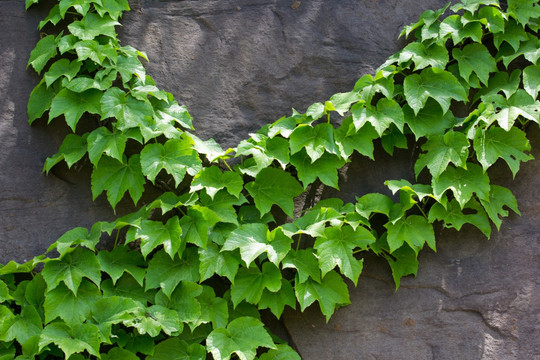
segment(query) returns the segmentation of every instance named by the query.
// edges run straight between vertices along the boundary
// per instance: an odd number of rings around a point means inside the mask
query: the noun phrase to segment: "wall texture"
[[[414,21],[424,9],[444,6],[444,0],[218,0],[180,1],[134,0],[120,30],[123,42],[147,52],[152,62],[146,67],[160,87],[171,92],[190,109],[199,135],[204,138],[213,137],[225,147],[232,146],[263,125],[289,113],[291,106],[303,112],[310,103],[327,99],[333,93],[350,90],[359,76],[371,72],[402,45],[397,36],[402,26]],[[540,194],[537,190],[540,161],[526,163],[513,183],[507,167],[502,164],[492,173],[492,182],[511,187],[518,200],[522,216],[511,215],[489,241],[471,227],[459,233],[441,229],[438,234],[438,252],[424,251],[421,255],[419,277],[404,279],[400,290],[395,294],[389,269],[377,258],[366,258],[365,272],[356,288],[351,287],[351,306],[339,310],[327,325],[315,305],[303,313],[288,311],[284,317],[284,326],[303,359],[439,359],[540,359]],[[23,0],[0,0],[0,169],[0,264],[15,259],[21,261],[41,253],[66,230],[76,226],[89,226],[96,220],[111,219],[114,215],[101,197],[92,203],[88,169],[57,166],[49,177],[40,175],[44,158],[56,152],[67,130],[60,122],[49,127],[42,121],[28,127],[25,102],[38,77],[24,67],[30,52],[39,38],[37,24],[46,14],[37,8],[25,14]],[[411,153],[402,150],[394,159],[376,153],[377,164],[359,159],[341,173],[341,194],[330,192],[323,194],[351,200],[367,191],[381,191],[383,180],[412,177]],[[532,128],[529,132],[536,158],[540,156],[540,131]],[[128,212],[131,207],[129,201],[123,201],[116,213]]]

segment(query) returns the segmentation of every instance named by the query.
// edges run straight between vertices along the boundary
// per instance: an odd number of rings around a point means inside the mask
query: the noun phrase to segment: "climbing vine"
[[[232,149],[223,150],[213,139],[203,141],[193,133],[191,115],[168,92],[158,89],[144,67],[145,53],[119,43],[115,29],[123,12],[130,10],[127,0],[59,0],[38,27],[43,34],[27,64],[44,77],[31,93],[28,105],[28,121],[65,121],[72,131],[43,167],[46,173],[63,160],[69,168],[81,161],[92,165],[91,188],[94,199],[104,193],[113,209],[127,195],[139,209],[112,222],[98,222],[90,228],[71,229],[50,246],[47,253],[21,265],[12,261],[0,268],[0,359],[168,359],[243,359],[300,359],[297,353],[265,328],[258,311],[266,309],[279,318],[286,307],[305,309],[316,301],[328,321],[336,308],[350,303],[345,278],[356,284],[362,271],[362,254],[372,252],[389,262],[397,288],[402,277],[418,272],[417,253],[426,245],[435,251],[434,223],[458,230],[470,223],[490,238],[492,222],[498,230],[509,209],[520,214],[510,189],[491,183],[487,170],[501,158],[515,177],[521,163],[532,159],[525,129],[531,122],[539,123],[540,59],[540,8],[537,1],[510,0],[502,8],[496,0],[469,0],[437,11],[425,11],[417,23],[406,26],[401,34],[412,41],[383,64],[374,75],[361,76],[351,92],[335,94],[330,99],[267,125]],[[307,209],[299,209],[294,201],[311,188],[323,185],[338,189],[338,171],[357,153],[372,159],[375,145],[392,154],[395,148],[406,148],[413,138],[422,147],[413,167],[418,181],[390,180],[385,183],[396,199],[377,193],[366,194],[347,204],[338,199],[324,199]],[[140,204],[141,195],[150,187],[162,191],[155,200]],[[40,0],[26,0],[27,9]]]

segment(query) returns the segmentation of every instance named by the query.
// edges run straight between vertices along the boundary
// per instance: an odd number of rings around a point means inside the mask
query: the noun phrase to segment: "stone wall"
[[[401,27],[413,21],[427,8],[440,8],[445,0],[220,0],[178,1],[130,0],[133,11],[125,15],[121,32],[122,41],[148,53],[151,61],[147,68],[160,87],[171,92],[190,109],[199,135],[204,138],[212,137],[226,147],[233,146],[264,124],[290,113],[291,106],[303,112],[311,103],[327,99],[331,94],[350,90],[359,76],[373,72],[376,67],[404,44],[396,39]],[[326,359],[438,359],[540,359],[540,222],[538,182],[539,161],[525,163],[514,182],[503,163],[491,174],[492,182],[509,186],[517,197],[522,216],[511,215],[489,241],[474,229],[466,227],[460,233],[441,229],[438,234],[438,252],[422,251],[418,277],[403,279],[401,289],[395,294],[389,268],[377,258],[366,258],[365,271],[356,288],[351,285],[351,306],[339,310],[327,325],[315,304],[304,313],[289,311],[284,315],[284,330],[305,360]],[[41,120],[31,127],[27,125],[26,106],[28,96],[39,77],[25,67],[29,53],[39,39],[37,24],[45,15],[42,9],[33,9],[25,14],[23,0],[0,0],[0,147],[0,264],[13,259],[21,261],[41,253],[66,230],[76,226],[89,226],[96,220],[111,219],[114,215],[101,196],[92,203],[88,168],[57,166],[48,177],[40,174],[45,157],[56,152],[67,130],[60,122],[48,126]],[[368,191],[381,191],[383,180],[412,177],[411,153],[402,150],[394,159],[377,152],[377,166],[369,160],[358,159],[341,173],[341,197],[350,200]],[[540,156],[540,131],[532,128],[529,132],[536,158]],[[132,205],[125,199],[116,211],[120,214],[129,211]]]

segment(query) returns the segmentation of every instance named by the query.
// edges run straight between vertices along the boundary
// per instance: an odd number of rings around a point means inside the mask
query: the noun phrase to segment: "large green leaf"
[[[203,169],[195,176],[191,184],[191,191],[197,191],[205,188],[208,195],[213,198],[220,189],[225,189],[232,195],[238,197],[243,187],[243,181],[241,176],[235,172],[229,171],[224,172],[216,166],[212,166]]]
[[[399,52],[399,60],[401,63],[405,63],[411,59],[415,65],[414,70],[420,70],[427,67],[431,67],[444,69],[449,59],[447,48],[436,43],[430,45],[426,47],[423,43],[417,42],[412,42]]]
[[[43,327],[42,319],[34,306],[30,305],[26,305],[22,309],[19,316],[5,316],[0,328],[0,340],[4,342],[9,342],[16,339],[19,344],[23,344],[31,338],[31,337],[40,335]]]
[[[416,276],[418,267],[417,253],[406,244],[396,250],[390,255],[384,255],[392,270],[392,274],[396,287],[396,291],[399,287],[401,278],[408,275],[412,275]]]
[[[107,193],[107,198],[109,202],[114,209],[118,203],[123,197],[126,191],[128,191],[135,205],[143,194],[145,181],[141,169],[139,155],[132,155],[127,162],[125,155],[123,163],[117,160],[107,156],[103,156],[94,170],[92,174],[92,192],[94,200],[105,190]]]
[[[499,230],[501,225],[502,221],[499,216],[503,216],[504,217],[508,216],[508,211],[503,207],[507,207],[512,210],[519,215],[521,214],[518,209],[517,202],[514,196],[510,190],[504,187],[493,185],[490,190],[488,199],[481,199],[481,204],[485,209],[490,218]]]
[[[489,238],[491,233],[491,228],[487,214],[481,207],[476,200],[472,199],[467,203],[463,210],[455,199],[452,199],[445,207],[439,203],[435,203],[430,209],[428,218],[431,223],[437,220],[443,221],[446,228],[454,228],[459,231],[463,225],[468,223],[475,226]],[[465,208],[467,212],[463,212]]]
[[[105,340],[110,341],[112,326],[134,318],[135,314],[140,309],[141,304],[129,298],[117,296],[111,296],[102,298],[92,304],[91,305],[91,318],[94,320],[100,331],[101,335]]]
[[[285,344],[276,345],[276,349],[272,349],[265,353],[260,356],[258,360],[301,360],[300,355],[289,346]]]
[[[403,111],[400,105],[394,100],[386,98],[382,98],[377,103],[376,109],[375,108],[361,104],[355,105],[351,110],[354,126],[358,132],[368,122],[371,124],[380,136],[389,128],[391,124],[395,124],[401,131],[403,129],[404,121]]]
[[[526,67],[523,71],[523,83],[524,87],[528,94],[536,100],[538,93],[540,90],[540,66],[534,65]]]
[[[403,106],[403,110],[406,124],[414,134],[417,140],[424,136],[429,137],[433,135],[440,135],[444,134],[446,130],[452,127],[455,119],[451,111],[444,113],[438,103],[431,98],[426,101],[425,105],[416,115],[410,106],[406,105]]]
[[[139,309],[139,312],[135,318],[123,322],[127,326],[135,327],[141,335],[147,334],[154,338],[158,336],[162,330],[167,335],[181,332],[183,328],[183,323],[179,320],[177,312],[158,305],[153,305],[145,309]]]
[[[265,288],[273,292],[280,290],[282,277],[281,273],[277,267],[269,262],[264,262],[262,268],[262,272],[256,265],[248,269],[242,267],[238,272],[231,287],[231,299],[235,307],[241,302],[245,301],[252,304],[258,304]]]
[[[147,357],[147,360],[206,360],[206,350],[201,344],[189,344],[186,342],[177,338],[170,338],[158,343],[154,349],[154,355]]]
[[[140,227],[136,229],[135,238],[141,238],[141,254],[145,257],[156,248],[161,245],[167,254],[173,259],[177,253],[181,254],[185,246],[182,242],[181,236],[182,232],[178,217],[174,216],[169,219],[165,225],[161,221],[143,220],[141,223]]]
[[[125,273],[129,273],[142,287],[146,272],[144,268],[145,262],[141,254],[137,251],[132,251],[126,246],[115,246],[110,252],[105,250],[100,251],[97,255],[97,258],[102,271],[106,273],[111,277],[113,284]]]
[[[304,191],[302,187],[289,173],[282,170],[274,168],[266,168],[258,174],[255,180],[245,185],[245,187],[254,200],[257,208],[262,214],[268,213],[271,209],[272,205],[277,205],[288,215],[293,217],[294,205],[293,199]]]
[[[215,274],[226,277],[232,282],[233,282],[240,265],[241,259],[236,252],[225,251],[221,252],[217,245],[212,243],[209,243],[206,249],[199,248],[200,267],[199,266],[200,276],[200,282],[210,278]]]
[[[87,133],[82,137],[78,135],[74,134],[68,134],[64,139],[57,153],[51,157],[47,158],[45,162],[43,171],[48,174],[52,167],[64,159],[69,169],[75,163],[81,159],[86,153],[86,145]]]
[[[78,122],[83,114],[87,112],[94,114],[100,114],[101,112],[100,100],[102,99],[102,92],[96,89],[92,89],[79,93],[64,88],[57,94],[52,101],[49,113],[49,122],[53,119],[61,115],[64,115],[65,120],[74,133]]]
[[[71,327],[59,322],[55,322],[46,326],[40,337],[39,344],[39,349],[40,351],[48,345],[53,343],[59,347],[64,353],[67,360],[72,354],[86,351],[90,354],[99,357],[100,338],[98,327],[92,324],[76,324]]]
[[[27,66],[33,65],[32,66],[36,71],[36,72],[40,73],[46,65],[50,59],[54,58],[57,54],[57,48],[56,39],[53,35],[49,35],[44,37],[37,43],[35,48],[31,51]]]
[[[435,68],[428,68],[423,70],[420,74],[413,74],[406,77],[404,81],[404,95],[409,105],[414,111],[416,116],[426,103],[427,99],[431,97],[439,103],[445,114],[448,110],[452,99],[459,101],[467,101],[467,94],[465,90],[455,77],[447,71]]]
[[[195,282],[199,280],[199,262],[196,248],[188,248],[184,253],[182,259],[175,258],[173,259],[163,250],[158,251],[149,262],[146,278],[146,289],[150,289],[161,288],[165,294],[169,297],[177,286],[181,281],[188,281]]]
[[[240,360],[253,360],[256,355],[256,351],[258,347],[275,348],[274,342],[264,327],[263,323],[252,317],[238,317],[229,323],[226,328],[220,328],[211,332],[206,341],[207,348],[212,354],[215,360],[229,360],[234,352]]]
[[[113,87],[106,91],[101,99],[102,119],[111,117],[116,118],[118,122],[115,127],[121,130],[137,127],[144,126],[152,122],[153,110],[149,101],[143,101],[139,100],[116,87]]]
[[[201,295],[197,297],[201,307],[201,315],[195,324],[195,326],[205,323],[211,322],[214,328],[222,328],[227,325],[229,316],[228,303],[225,299],[216,296],[213,288],[203,285],[203,291]]]
[[[29,124],[31,124],[37,119],[41,117],[46,111],[50,109],[51,104],[56,94],[53,88],[47,87],[45,82],[41,81],[32,91],[29,98],[27,108],[27,112]]]
[[[401,247],[406,242],[417,254],[423,247],[426,242],[429,247],[435,250],[435,237],[433,227],[424,217],[416,215],[411,215],[401,219],[394,223],[390,222],[384,225],[388,231],[388,235],[387,240],[389,247],[391,253]]]
[[[169,298],[162,290],[158,292],[155,297],[155,304],[174,310],[178,313],[180,321],[185,323],[197,321],[201,316],[202,312],[200,303],[196,298],[202,294],[203,290],[203,286],[189,281],[181,281],[179,285],[178,285]]]
[[[427,167],[434,178],[437,179],[450,163],[460,167],[465,167],[468,156],[468,152],[469,142],[465,134],[460,132],[448,131],[446,134],[433,136],[421,147],[424,152],[419,157],[414,166],[415,173],[417,177],[423,168]]]
[[[302,311],[303,311],[314,302],[318,301],[322,313],[326,316],[327,322],[337,307],[350,304],[349,295],[347,286],[340,275],[334,271],[329,271],[320,283],[313,280],[311,278],[302,283],[296,282],[295,285],[295,292]]]
[[[264,289],[258,307],[260,309],[268,309],[279,319],[284,310],[285,306],[289,306],[294,309],[296,308],[296,300],[294,291],[292,286],[290,282],[285,279],[281,279],[281,286],[278,292],[273,292],[267,289]]]
[[[319,267],[318,260],[313,249],[301,249],[296,251],[291,250],[282,262],[283,268],[291,268],[296,269],[298,275],[296,279],[296,284],[303,283],[309,279],[320,283],[321,279],[321,271]]]
[[[434,194],[438,199],[442,198],[443,194],[450,189],[454,195],[454,196],[462,208],[471,198],[474,193],[481,199],[487,199],[490,190],[489,177],[484,173],[482,168],[478,165],[470,163],[467,163],[467,169],[448,167],[437,180],[433,179],[432,183]]]
[[[296,153],[305,148],[306,152],[311,159],[311,162],[314,162],[322,156],[326,152],[333,154],[337,154],[337,149],[334,140],[334,129],[331,124],[322,123],[324,124],[319,124],[313,127],[309,125],[300,125],[290,134],[290,143],[291,155]]]
[[[319,178],[322,183],[339,190],[338,177],[338,170],[344,166],[345,160],[342,159],[335,155],[326,153],[320,158],[312,163],[310,158],[304,150],[291,157],[291,163],[296,169],[298,178],[303,184],[305,188]]]
[[[64,320],[66,324],[73,326],[82,323],[89,318],[93,304],[101,298],[101,293],[95,285],[87,281],[83,281],[80,286],[76,296],[72,291],[62,284],[46,294],[44,305],[45,313],[45,324],[50,322],[58,317]]]
[[[66,78],[70,81],[76,76],[80,69],[82,64],[81,62],[76,60],[70,62],[67,58],[62,58],[51,65],[49,69],[44,75],[44,79],[48,88],[58,79],[62,77]]]
[[[113,38],[116,36],[115,30],[115,26],[120,24],[108,16],[101,17],[97,14],[91,13],[87,13],[81,20],[72,22],[68,27],[70,32],[82,40],[93,40],[96,36],[104,35]]]
[[[459,68],[460,74],[466,81],[468,81],[472,72],[473,72],[477,75],[481,82],[487,85],[490,73],[497,71],[496,61],[490,54],[488,50],[484,45],[477,43],[466,45],[463,49],[458,48],[454,48],[452,52],[453,57],[457,60]]]
[[[103,154],[122,162],[124,152],[128,138],[126,133],[119,131],[110,131],[105,127],[99,127],[91,132],[88,136],[87,141],[89,158],[92,164],[96,166]]]

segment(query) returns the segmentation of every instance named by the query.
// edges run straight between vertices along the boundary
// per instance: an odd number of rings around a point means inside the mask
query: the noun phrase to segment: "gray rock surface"
[[[198,133],[204,138],[212,137],[225,146],[233,146],[264,124],[289,113],[292,106],[303,112],[312,102],[325,100],[333,93],[351,90],[357,77],[372,71],[403,44],[396,39],[401,27],[414,20],[423,10],[443,6],[443,0],[326,0],[232,0],[166,1],[130,0],[133,10],[125,15],[121,35],[124,42],[147,52],[151,60],[147,68],[160,87],[171,92],[191,110]],[[473,229],[439,232],[438,254],[427,251],[422,253],[418,278],[404,280],[399,291],[395,294],[388,267],[377,258],[366,258],[365,273],[356,288],[351,287],[352,305],[339,310],[327,325],[314,305],[303,314],[291,311],[286,313],[285,325],[304,360],[325,359],[540,359],[540,292],[539,287],[540,261],[540,195],[536,190],[540,162],[526,163],[513,183],[505,166],[493,172],[492,182],[509,185],[516,193],[523,217],[511,215],[489,242]],[[46,15],[38,8],[25,13],[22,0],[0,0],[0,147],[0,240],[0,264],[12,259],[21,261],[41,253],[65,231],[75,226],[88,226],[97,220],[110,218],[114,215],[101,196],[92,203],[87,167],[69,170],[59,165],[49,177],[40,174],[45,157],[56,152],[67,130],[60,122],[49,127],[42,121],[29,128],[25,109],[28,96],[38,77],[24,65],[39,36],[35,26]],[[357,159],[342,173],[341,196],[348,201],[367,191],[379,190],[384,179],[411,177],[410,153],[404,152],[392,159],[378,153],[377,159],[385,164],[384,170],[369,161]],[[532,130],[532,145],[540,148],[540,131]],[[131,209],[125,198],[116,212],[121,213]]]

